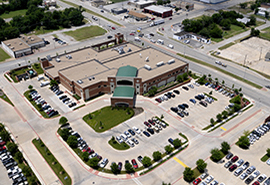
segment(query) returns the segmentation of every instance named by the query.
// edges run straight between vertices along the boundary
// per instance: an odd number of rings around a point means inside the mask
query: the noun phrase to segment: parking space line
[[[219,127],[223,130],[225,131],[228,130],[223,127]]]
[[[137,184],[140,185],[144,185],[136,178],[131,179]]]
[[[180,160],[176,157],[172,158],[184,167],[187,168],[185,167],[189,167]]]

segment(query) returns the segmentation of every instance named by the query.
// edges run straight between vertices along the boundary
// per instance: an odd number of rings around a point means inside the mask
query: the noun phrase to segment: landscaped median
[[[114,135],[108,142],[114,149],[119,150],[126,150],[130,148],[131,147],[124,142],[120,143],[119,143],[116,141]]]
[[[47,163],[51,168],[57,176],[62,183],[64,185],[71,185],[72,181],[70,177],[61,165],[50,151],[45,145],[42,141],[41,139],[33,139],[32,142],[36,148],[46,161]]]
[[[183,55],[184,54],[177,53],[177,55],[178,55],[189,60],[194,62],[211,68],[223,73],[232,77],[238,80],[246,83],[256,88],[260,89],[263,87],[259,85],[242,78],[243,77],[240,77],[234,74],[227,71],[216,66],[200,60],[199,59],[195,59],[195,58]]]
[[[14,105],[8,97],[3,91],[4,90],[0,89],[0,98],[2,99],[14,107]]]

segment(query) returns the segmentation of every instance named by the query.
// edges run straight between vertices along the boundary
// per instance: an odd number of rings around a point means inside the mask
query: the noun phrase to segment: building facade
[[[145,7],[144,10],[145,13],[148,13],[152,15],[156,15],[155,16],[164,18],[172,16],[173,10],[172,12],[172,8],[160,6],[152,5],[151,6]]]

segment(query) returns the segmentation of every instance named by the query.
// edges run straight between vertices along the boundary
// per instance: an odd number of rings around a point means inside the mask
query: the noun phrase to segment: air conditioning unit
[[[155,65],[158,67],[159,67],[165,64],[164,63],[163,61],[160,62]]]
[[[149,56],[147,56],[145,60],[147,63],[149,60]]]
[[[12,44],[8,43],[7,46],[10,46]]]
[[[20,42],[19,45],[22,45],[22,42]]]
[[[170,60],[166,63],[171,64],[175,62],[175,59],[172,59]]]
[[[144,65],[144,68],[148,70],[151,70],[151,67],[148,65]]]

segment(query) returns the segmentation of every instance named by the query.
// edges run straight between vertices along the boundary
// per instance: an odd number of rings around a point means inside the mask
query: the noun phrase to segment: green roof
[[[129,65],[125,66],[119,68],[117,73],[116,76],[121,76],[132,77],[136,77],[137,75],[137,68],[135,67],[133,67]]]
[[[129,97],[133,98],[134,94],[134,88],[132,87],[126,87],[120,86],[122,87],[116,87],[113,94],[113,97]]]

